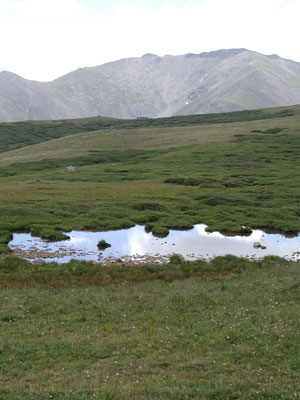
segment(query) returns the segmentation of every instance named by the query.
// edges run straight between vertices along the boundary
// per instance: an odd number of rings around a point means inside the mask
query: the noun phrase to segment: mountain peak
[[[98,115],[122,118],[134,118],[138,116],[153,117],[188,114],[223,112],[289,105],[300,103],[300,63],[283,59],[275,55],[268,56],[242,48],[236,49],[223,49],[198,54],[190,53],[184,55],[160,57],[154,54],[148,53],[139,58],[127,58],[90,68],[79,69],[51,82],[43,82],[29,81],[9,72],[0,72],[0,88],[1,98],[0,121],[7,121],[35,119],[60,119],[86,117]]]
[[[140,58],[144,58],[142,59],[147,58],[152,58],[159,57],[157,55],[150,53],[146,53]]]

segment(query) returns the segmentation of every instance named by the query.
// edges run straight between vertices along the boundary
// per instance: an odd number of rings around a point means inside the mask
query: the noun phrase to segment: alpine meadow
[[[26,232],[50,242],[62,240],[72,229],[95,232],[122,229],[140,225],[157,237],[166,237],[170,230],[189,230],[196,224],[205,223],[209,232],[217,231],[230,236],[248,236],[254,228],[296,237],[300,230],[300,155],[300,106],[292,106],[213,114],[203,114],[157,118],[120,119],[100,117],[58,120],[6,122],[0,125],[0,400],[172,399],[208,399],[212,400],[255,399],[294,399],[300,397],[300,368],[299,315],[300,291],[299,262],[266,254],[260,259],[239,258],[229,254],[209,260],[185,260],[177,254],[171,254],[167,263],[131,265],[118,260],[109,264],[73,260],[67,263],[30,262],[15,255],[9,245],[14,233]]]

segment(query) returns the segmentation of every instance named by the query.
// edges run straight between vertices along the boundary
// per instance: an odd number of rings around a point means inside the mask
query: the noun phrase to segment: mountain
[[[233,111],[290,105],[300,103],[300,63],[280,58],[276,55],[265,55],[244,49],[231,49],[202,53],[160,57],[153,54],[146,54],[139,58],[124,59],[94,67],[79,69],[50,82],[40,82],[27,80],[9,72],[0,72],[0,122],[33,119],[58,119],[84,117],[100,115],[122,118],[133,118],[141,116],[156,117]]]

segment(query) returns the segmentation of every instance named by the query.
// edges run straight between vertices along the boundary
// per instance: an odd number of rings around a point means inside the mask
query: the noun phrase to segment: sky
[[[299,22],[300,8],[300,0],[0,0],[0,29],[1,45],[0,70],[7,70],[28,79],[49,81],[81,67],[94,66],[126,57],[139,57],[146,53],[153,53],[160,56],[202,52],[228,48],[245,48],[265,54],[274,54],[300,62],[300,26]]]

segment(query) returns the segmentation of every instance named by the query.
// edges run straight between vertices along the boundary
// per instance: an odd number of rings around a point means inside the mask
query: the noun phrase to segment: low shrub
[[[11,250],[6,244],[0,243],[0,254],[8,254],[12,251]]]
[[[9,255],[0,260],[0,271],[3,272],[7,273],[19,271],[22,269],[26,268],[31,265],[28,261],[25,260],[12,255]]]
[[[138,211],[143,211],[147,210],[156,211],[160,211],[165,210],[165,206],[158,203],[146,202],[142,203],[138,203],[134,205],[133,204],[133,209],[137,210]]]

